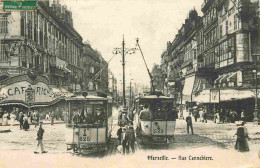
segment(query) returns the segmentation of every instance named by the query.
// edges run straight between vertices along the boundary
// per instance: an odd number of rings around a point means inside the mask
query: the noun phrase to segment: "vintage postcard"
[[[0,0],[0,168],[90,168],[94,167],[111,168],[141,168],[145,167],[196,168],[260,168],[260,4],[260,0]]]

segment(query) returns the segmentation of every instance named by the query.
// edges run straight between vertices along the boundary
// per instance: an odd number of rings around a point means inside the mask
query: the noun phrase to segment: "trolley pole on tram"
[[[123,73],[123,108],[126,108],[126,104],[125,89],[125,56],[126,54],[130,54],[130,55],[135,53],[135,50],[137,50],[137,48],[131,48],[129,49],[125,48],[125,45],[124,36],[123,34],[122,48],[115,48],[114,47],[113,54],[120,54],[122,55],[122,59]]]

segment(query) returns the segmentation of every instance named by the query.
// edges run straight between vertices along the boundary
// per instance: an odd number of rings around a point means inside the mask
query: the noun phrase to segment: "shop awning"
[[[231,89],[227,89],[225,90],[220,90],[220,101],[225,101],[238,100],[250,98],[254,98],[255,96],[255,95],[252,91],[248,90],[239,90]],[[258,98],[260,97],[258,94]]]
[[[223,75],[219,75],[219,76],[214,82],[215,84],[219,83],[219,81],[222,77],[223,79]]]
[[[196,76],[190,76],[192,77],[187,77],[185,80],[185,82],[183,90],[183,98],[182,103],[185,104],[187,100],[189,102],[190,102],[192,98],[191,98],[194,85],[195,77]]]
[[[201,90],[202,84],[202,79],[201,78],[197,76],[195,80],[194,88],[193,89],[193,93],[195,93]]]
[[[219,83],[223,83],[227,81],[227,79],[229,76],[229,74],[224,74],[220,80],[219,79]]]
[[[237,72],[235,72],[230,75],[229,76],[227,79],[227,82],[233,81],[231,82],[236,82],[237,76]]]
[[[65,67],[63,68],[66,73],[71,73],[71,69],[70,71],[69,69]]]
[[[210,101],[210,89],[204,89],[206,90],[202,90],[198,95],[193,96],[193,101],[197,102],[198,103],[209,103]]]

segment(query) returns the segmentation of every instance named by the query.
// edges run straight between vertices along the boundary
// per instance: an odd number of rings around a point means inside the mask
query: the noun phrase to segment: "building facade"
[[[104,59],[100,53],[99,51],[93,49],[90,44],[89,44],[85,42],[83,46],[83,62],[82,60],[83,66],[83,75],[84,85],[84,90],[92,91],[96,91],[108,94],[109,90],[108,89],[108,79],[109,81],[108,74],[108,64]]]
[[[248,118],[252,119],[256,100],[255,98],[260,96],[254,93],[254,88],[259,87],[259,77],[256,75],[259,70],[259,43],[260,39],[259,34],[259,1],[249,0],[205,0],[201,7],[203,13],[202,17],[198,16],[196,10],[191,10],[188,17],[180,29],[172,42],[168,42],[167,49],[161,56],[161,66],[167,76],[164,82],[174,82],[173,96],[176,96],[181,104],[204,104],[207,110],[211,112],[213,108],[236,110],[238,113],[243,109],[248,112]],[[168,83],[167,88],[170,88]]]
[[[82,38],[73,27],[72,13],[67,9],[56,1],[52,3],[48,1],[38,1],[36,10],[25,12],[5,12],[0,14],[0,44],[1,42],[0,49],[1,54],[0,57],[0,67],[1,73],[0,77],[2,80],[14,76],[26,74],[30,71],[34,71],[35,73],[47,76],[49,80],[50,85],[61,87],[64,87],[71,91],[75,90],[79,91],[82,87],[83,76],[82,65],[82,52],[83,48],[82,43]]]

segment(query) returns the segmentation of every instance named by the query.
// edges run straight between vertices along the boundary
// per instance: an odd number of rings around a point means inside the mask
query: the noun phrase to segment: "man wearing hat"
[[[127,140],[127,151],[129,151],[129,146],[131,149],[132,153],[135,153],[135,134],[133,126],[133,122],[129,122],[129,126],[126,132]]]
[[[20,125],[20,130],[24,129],[23,128],[23,116],[24,118],[23,112],[20,112],[18,118]]]
[[[38,143],[36,148],[34,152],[35,154],[39,154],[38,153],[37,151],[39,146],[41,146],[41,153],[46,153],[48,152],[44,151],[43,144],[42,140],[43,140],[44,129],[42,128],[42,124],[44,123],[40,122],[39,124],[39,128],[37,133],[37,137]]]
[[[122,128],[121,142],[123,149],[123,154],[125,154],[129,152],[129,147],[127,143],[128,143],[126,131],[128,126],[126,124],[125,127]]]

